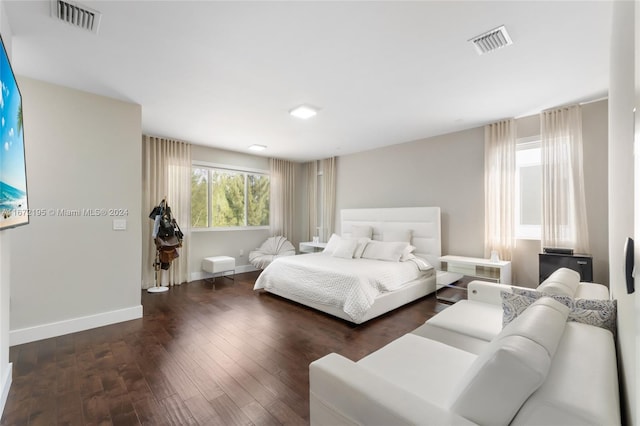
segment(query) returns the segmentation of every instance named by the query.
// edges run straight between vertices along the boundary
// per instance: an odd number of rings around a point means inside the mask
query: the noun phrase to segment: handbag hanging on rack
[[[154,225],[152,235],[156,248],[156,256],[153,264],[155,272],[156,290],[148,289],[151,292],[167,291],[159,289],[167,287],[158,286],[158,278],[157,274],[159,270],[168,270],[173,260],[180,256],[177,249],[181,247],[184,236],[171,212],[171,210],[164,198],[159,205],[153,208],[149,216],[154,221]]]

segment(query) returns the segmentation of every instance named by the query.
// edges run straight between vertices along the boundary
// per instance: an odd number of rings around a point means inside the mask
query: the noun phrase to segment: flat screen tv
[[[29,212],[27,198],[27,187],[23,121],[22,98],[7,53],[4,42],[0,36],[2,47],[0,54],[0,88],[1,92],[0,103],[0,230],[15,227],[29,223]]]

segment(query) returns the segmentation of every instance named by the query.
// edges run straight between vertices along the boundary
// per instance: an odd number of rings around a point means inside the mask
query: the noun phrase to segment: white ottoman
[[[202,269],[205,271],[215,275],[220,273],[227,272],[233,272],[235,275],[235,258],[228,256],[215,256],[202,259]],[[234,277],[228,277],[232,279]]]

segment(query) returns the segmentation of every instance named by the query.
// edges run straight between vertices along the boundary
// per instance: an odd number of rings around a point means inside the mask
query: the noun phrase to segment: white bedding
[[[355,322],[359,322],[373,303],[375,298],[382,293],[397,290],[407,283],[432,274],[434,270],[421,271],[413,261],[393,262],[368,259],[347,259],[334,257],[325,253],[314,253],[277,259],[264,269],[256,281],[254,289],[276,290],[281,293],[294,295],[315,303],[337,307],[342,310]]]

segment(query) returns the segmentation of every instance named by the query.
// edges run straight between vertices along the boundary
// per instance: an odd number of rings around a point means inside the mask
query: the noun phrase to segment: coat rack
[[[155,286],[146,290],[150,293],[159,293],[168,291],[169,287],[162,285],[162,278],[159,279],[159,271],[163,270],[162,277],[169,268],[173,260],[179,256],[177,249],[182,246],[183,233],[172,215],[171,210],[167,203],[165,196],[160,204],[153,209],[149,216],[154,221],[154,225],[152,235],[156,248],[156,252],[153,265],[154,273]]]

